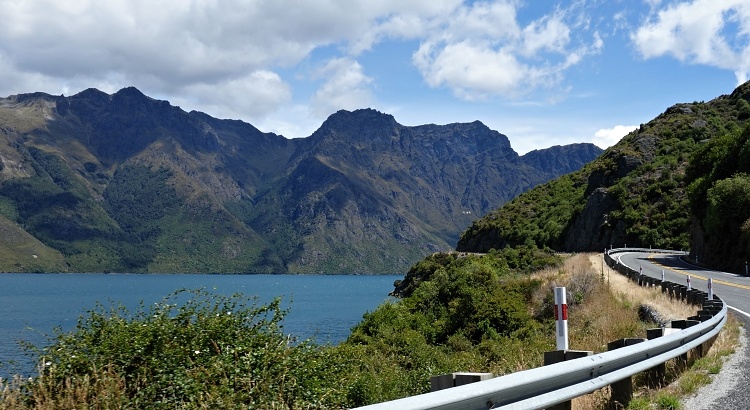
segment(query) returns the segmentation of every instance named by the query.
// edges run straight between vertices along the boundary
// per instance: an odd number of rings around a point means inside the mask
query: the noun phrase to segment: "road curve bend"
[[[750,346],[746,329],[750,329],[750,277],[712,270],[689,263],[682,252],[665,253],[664,251],[654,252],[643,250],[633,250],[611,254],[620,263],[649,276],[661,279],[663,273],[666,280],[687,285],[688,275],[692,287],[707,291],[708,278],[712,279],[714,293],[726,303],[731,312],[742,321],[744,326],[741,339],[742,345],[724,365],[720,373],[715,376],[712,383],[700,389],[697,393],[684,402],[684,408],[692,410],[716,409],[743,410],[750,408],[750,368]]]

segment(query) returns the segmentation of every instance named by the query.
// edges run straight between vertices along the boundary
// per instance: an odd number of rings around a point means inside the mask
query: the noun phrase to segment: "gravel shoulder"
[[[740,330],[740,340],[741,346],[725,361],[719,374],[714,375],[711,383],[699,389],[697,393],[683,401],[683,408],[693,410],[723,409],[732,410],[746,410],[750,401],[750,391],[746,388],[750,383],[750,350],[747,331],[750,327],[750,318],[741,313],[732,312],[742,323]]]

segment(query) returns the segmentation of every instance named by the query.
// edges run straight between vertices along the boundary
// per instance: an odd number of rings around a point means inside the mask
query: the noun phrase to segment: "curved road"
[[[708,278],[712,278],[714,294],[720,297],[744,324],[745,330],[750,329],[750,282],[750,278],[734,274],[710,270],[685,262],[683,253],[668,254],[664,253],[634,252],[615,253],[612,256],[621,263],[645,274],[660,279],[663,270],[666,280],[686,285],[689,274],[692,287],[707,291]],[[750,402],[750,390],[746,389],[750,382],[750,358],[746,338],[745,344],[731,360],[731,366],[725,366],[717,377],[721,382],[713,384],[701,390],[696,398],[690,401],[690,409],[747,409]]]

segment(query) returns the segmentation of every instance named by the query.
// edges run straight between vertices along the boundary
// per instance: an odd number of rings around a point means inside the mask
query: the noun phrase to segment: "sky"
[[[373,108],[391,115],[404,126],[478,121],[507,136],[518,153],[570,143],[591,142],[605,149],[642,123],[646,123],[676,103],[706,101],[728,93],[750,78],[750,0],[569,0],[565,1],[367,0],[0,0],[0,97],[40,91],[56,95],[72,95],[91,87],[111,94],[129,85],[187,111],[198,110],[218,118],[241,119],[262,130],[293,138],[310,136],[328,116],[341,109]]]

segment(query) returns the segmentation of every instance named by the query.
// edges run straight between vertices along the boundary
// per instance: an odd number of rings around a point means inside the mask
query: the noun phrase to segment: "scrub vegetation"
[[[534,245],[564,252],[597,251],[614,246],[627,246],[690,250],[692,257],[721,270],[744,274],[744,262],[750,258],[750,113],[750,83],[745,83],[731,93],[710,101],[676,104],[657,117],[630,133],[596,159],[577,171],[539,186],[518,196],[498,209],[475,221],[462,235],[456,250],[470,252],[484,252],[509,246]]]
[[[77,328],[70,333],[58,332],[46,346],[27,348],[39,363],[39,375],[2,381],[0,409],[163,408],[265,408],[272,409],[347,408],[427,392],[431,376],[459,371],[491,372],[499,375],[542,365],[543,352],[555,349],[552,290],[556,286],[568,286],[571,349],[603,351],[608,341],[645,334],[645,329],[656,325],[639,320],[639,303],[612,282],[613,278],[585,255],[562,258],[533,248],[523,252],[494,252],[482,255],[452,253],[435,255],[412,268],[421,275],[406,276],[405,281],[419,278],[400,300],[385,304],[366,314],[345,342],[334,346],[290,339],[283,331],[284,312],[278,300],[263,306],[242,295],[223,296],[202,290],[180,291],[151,306],[142,306],[132,313],[121,306],[99,306],[80,318]]]

